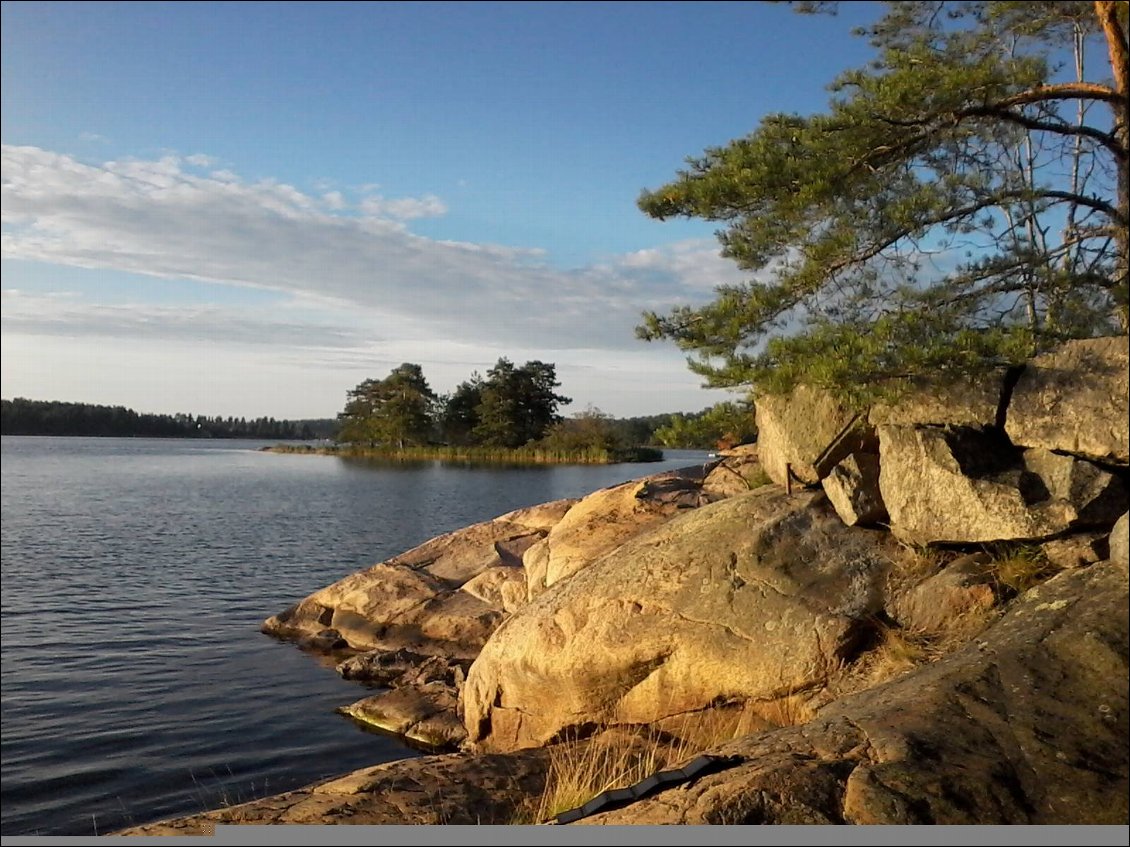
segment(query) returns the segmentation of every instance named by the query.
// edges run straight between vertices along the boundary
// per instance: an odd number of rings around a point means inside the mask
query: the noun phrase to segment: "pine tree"
[[[692,354],[689,363],[712,386],[754,386],[757,391],[780,391],[801,380],[861,396],[901,385],[909,378],[954,376],[1022,358],[1066,338],[1126,332],[1128,296],[1128,87],[1127,6],[1126,2],[892,2],[881,21],[865,31],[878,52],[872,66],[844,73],[833,85],[829,110],[813,116],[770,114],[751,135],[693,158],[672,183],[641,195],[640,208],[654,218],[695,217],[721,222],[721,252],[751,274],[750,282],[718,288],[713,303],[645,316],[637,334],[648,340],[670,339]]]
[[[340,424],[337,438],[338,442],[400,448],[427,443],[432,427],[432,407],[436,399],[418,364],[405,363],[394,369],[384,380],[367,379],[349,392],[346,407],[338,416]]]

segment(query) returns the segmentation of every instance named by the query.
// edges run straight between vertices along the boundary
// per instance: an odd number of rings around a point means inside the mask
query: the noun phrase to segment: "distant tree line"
[[[172,415],[140,413],[122,406],[108,406],[18,398],[0,401],[0,433],[8,435],[93,436],[187,438],[231,438],[304,440],[329,437],[334,433],[334,420],[278,420],[272,417],[246,418],[201,416],[181,413]]]
[[[361,448],[399,450],[438,445],[454,447],[514,449],[536,447],[562,454],[601,451],[616,455],[643,445],[708,449],[725,448],[756,438],[752,405],[745,403],[721,403],[697,413],[678,413],[617,419],[591,406],[566,419],[557,410],[573,401],[555,391],[560,386],[554,364],[531,360],[520,366],[503,357],[483,376],[476,372],[447,395],[437,395],[430,387],[420,365],[405,362],[383,379],[367,379],[347,393],[346,407],[338,416],[337,442]]]

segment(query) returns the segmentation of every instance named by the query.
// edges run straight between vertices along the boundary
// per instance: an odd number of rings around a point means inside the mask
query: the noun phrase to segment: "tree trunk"
[[[1130,216],[1130,183],[1127,154],[1130,149],[1130,104],[1127,99],[1130,94],[1130,46],[1127,41],[1127,34],[1120,21],[1117,12],[1118,3],[1113,0],[1094,0],[1095,11],[1107,43],[1115,89],[1120,96],[1117,102],[1110,104],[1114,115],[1114,134],[1122,148],[1122,158],[1116,158],[1118,191],[1117,208],[1125,221]],[[1130,308],[1127,301],[1127,296],[1130,289],[1130,235],[1124,227],[1118,227],[1114,237],[1118,246],[1118,257],[1115,277],[1116,289],[1121,299],[1119,303],[1123,330],[1130,324]]]

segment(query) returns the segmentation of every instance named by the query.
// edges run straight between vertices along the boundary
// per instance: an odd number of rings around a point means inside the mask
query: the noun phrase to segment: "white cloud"
[[[200,168],[208,168],[218,163],[218,160],[211,156],[204,154],[193,154],[185,157],[184,161],[188,164]]]
[[[670,275],[678,279],[681,286],[699,295],[711,293],[722,281],[735,282],[741,279],[733,264],[719,256],[717,244],[713,241],[691,240],[673,243],[660,248],[653,248],[636,251],[616,258],[610,268],[623,274],[645,279],[657,274]]]
[[[442,216],[449,210],[440,198],[430,194],[419,198],[399,198],[391,199],[376,195],[363,198],[359,204],[360,211],[367,215],[398,220],[409,220],[421,218]]]
[[[741,279],[734,265],[719,258],[713,241],[687,242],[607,259],[599,264],[569,272],[548,266],[544,249],[427,239],[410,232],[405,221],[444,210],[442,201],[432,196],[390,199],[369,195],[361,217],[337,207],[341,193],[308,194],[277,180],[246,181],[229,171],[197,172],[184,166],[211,167],[210,157],[130,159],[92,165],[41,148],[3,146],[3,256],[15,259],[274,290],[304,301],[335,305],[353,330],[363,323],[369,334],[389,339],[452,339],[500,350],[529,349],[544,357],[557,350],[647,350],[653,356],[660,347],[642,348],[632,333],[642,311],[706,299],[712,285]],[[122,312],[91,314],[91,325],[126,327]],[[174,319],[154,323],[173,333]]]
[[[346,208],[346,202],[343,194],[339,191],[330,191],[322,194],[322,200],[327,209],[334,210],[340,210]]]
[[[268,345],[297,350],[316,349],[350,349],[373,340],[359,331],[341,325],[289,319],[259,310],[223,308],[216,306],[162,306],[147,304],[102,304],[86,302],[72,292],[33,294],[10,289],[2,292],[0,324],[5,332],[28,335],[85,338],[145,339],[232,344]]]

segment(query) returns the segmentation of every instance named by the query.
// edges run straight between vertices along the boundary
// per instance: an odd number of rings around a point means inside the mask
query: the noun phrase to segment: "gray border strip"
[[[870,826],[624,826],[602,827],[574,826],[482,826],[460,825],[437,826],[289,825],[218,826],[215,836],[3,836],[0,845],[101,844],[108,840],[128,839],[128,843],[159,843],[171,847],[183,845],[273,845],[401,845],[449,847],[454,844],[485,845],[578,845],[613,844],[622,847],[630,845],[718,845],[726,847],[748,844],[789,847],[859,845],[944,845],[965,844],[1024,845],[1102,845],[1126,845],[1130,827],[1123,825],[1036,825]]]

